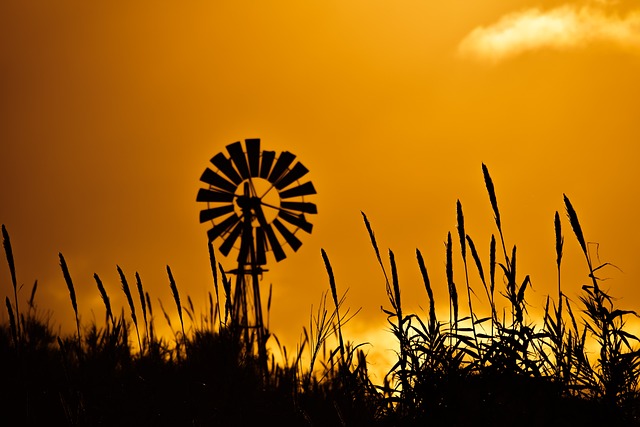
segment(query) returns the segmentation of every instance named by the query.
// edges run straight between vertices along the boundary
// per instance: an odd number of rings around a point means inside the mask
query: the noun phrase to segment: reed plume
[[[94,276],[98,289],[106,309],[106,316],[111,322],[113,326],[115,326],[115,322],[112,311],[110,300],[101,280],[96,272]]]
[[[76,295],[73,282],[72,281],[67,264],[63,256],[60,252],[59,255],[60,265],[63,273],[64,279],[68,288],[72,305],[74,311],[76,323],[77,332],[78,340],[78,345],[80,345],[81,341],[80,325]]]
[[[454,329],[457,329],[458,317],[458,296],[456,286],[454,282],[453,273],[452,248],[452,242],[451,233],[449,232],[447,237],[446,248],[446,271],[447,283],[449,292],[450,300],[450,307],[453,311],[453,322],[450,321]]]
[[[423,281],[429,300],[429,327],[430,331],[433,331],[437,324],[437,320],[435,310],[435,301],[433,292],[428,274],[421,252],[416,248],[416,255],[419,267]]]
[[[140,351],[142,351],[142,344],[140,336],[135,307],[134,303],[128,282],[121,268],[117,265],[117,271],[120,277],[123,291],[127,299],[130,308],[131,314],[132,319],[135,327]]]
[[[345,351],[342,333],[341,320],[339,310],[340,304],[338,299],[337,290],[335,279],[334,275],[333,270],[328,257],[324,249],[321,249],[321,253],[329,278],[331,292],[335,307],[336,318],[337,322],[337,328],[340,348],[341,364],[344,364],[344,357]]]
[[[170,288],[176,305],[181,325],[182,334],[184,343],[186,349],[186,336],[184,326],[181,301],[178,290],[171,269],[167,264],[166,268],[170,284]]]
[[[3,239],[3,245],[11,276],[11,280],[13,288],[14,294],[14,300],[16,311],[16,315],[18,319],[17,327],[18,335],[20,335],[20,329],[19,314],[17,279],[13,252],[9,235],[7,229],[3,223],[1,227]]]
[[[149,339],[149,325],[147,315],[147,310],[144,292],[142,282],[140,276],[137,271],[135,274],[136,281],[136,285],[140,300],[145,328],[146,338],[148,342]]]

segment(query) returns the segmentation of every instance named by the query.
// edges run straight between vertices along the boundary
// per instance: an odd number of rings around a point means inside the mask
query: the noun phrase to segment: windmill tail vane
[[[247,335],[250,328],[258,332],[258,344],[260,349],[261,336],[264,332],[260,299],[259,278],[269,260],[281,261],[287,257],[286,249],[296,252],[302,244],[300,237],[301,231],[310,234],[314,228],[305,215],[317,214],[317,206],[307,199],[317,193],[311,181],[302,182],[309,171],[292,153],[285,151],[278,154],[274,151],[261,150],[260,139],[244,139],[244,145],[239,141],[226,146],[226,154],[221,152],[210,158],[211,165],[205,169],[200,180],[208,186],[199,189],[196,200],[207,204],[199,213],[200,223],[210,222],[212,226],[207,232],[209,241],[218,243],[218,249],[225,257],[236,251],[237,268],[228,272],[236,276],[236,285],[233,298],[232,322],[243,329]],[[247,289],[250,280],[252,290]]]

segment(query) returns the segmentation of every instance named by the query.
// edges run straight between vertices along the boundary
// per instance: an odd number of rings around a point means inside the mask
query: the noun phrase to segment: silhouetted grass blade
[[[179,317],[184,342],[186,348],[186,337],[185,333],[181,302],[177,286],[175,281],[171,269],[167,264],[166,268],[170,284],[170,288],[176,305]]]
[[[416,248],[416,255],[419,267],[421,274],[429,300],[429,318],[430,326],[433,327],[437,324],[435,309],[435,301],[428,274],[421,252]]]
[[[491,205],[494,212],[495,221],[498,229],[501,230],[501,223],[500,214],[499,210],[493,182],[491,178],[488,170],[485,164],[483,162],[482,169],[485,183],[489,196]]]
[[[451,306],[453,309],[453,324],[457,326],[458,320],[458,296],[456,286],[454,282],[453,273],[452,246],[452,242],[451,233],[449,232],[447,237],[446,250],[446,274]]]
[[[1,226],[2,231],[3,241],[3,245],[11,276],[11,280],[15,295],[16,301],[15,299],[16,308],[17,310],[17,282],[15,266],[13,252],[9,235],[6,228],[4,224]]]
[[[380,254],[379,248],[373,231],[369,221],[364,212],[361,212],[367,230],[373,247],[379,264],[383,272],[385,279],[386,289],[387,293],[390,297],[392,296],[391,291],[390,283],[383,263]]]
[[[586,243],[581,226],[579,222],[577,214],[572,205],[569,199],[566,195],[563,195],[566,208],[567,215],[573,230],[585,256],[588,258],[588,255]]]
[[[466,242],[465,237],[466,235],[464,223],[464,217],[460,200],[457,200],[456,206],[457,218],[457,228],[459,236],[460,243],[462,256],[464,261],[466,262]]]
[[[78,341],[80,344],[80,324],[79,319],[77,302],[75,290],[68,268],[67,264],[62,254],[59,253],[60,264],[63,274],[64,279],[69,291],[71,301],[75,316],[78,337]]]
[[[328,257],[324,249],[321,249],[321,253],[329,278],[331,292],[335,307],[338,327],[338,332],[341,358],[342,364],[344,361],[344,345],[342,337],[341,327],[341,323],[339,311],[339,306],[340,306],[337,293],[337,288],[334,275],[333,270]]]
[[[556,255],[556,261],[559,270],[561,264],[563,249],[564,239],[562,235],[561,227],[561,223],[559,214],[556,210],[554,220],[555,239]]]
[[[106,312],[106,317],[111,320],[112,324],[115,323],[112,311],[110,300],[101,280],[96,272],[94,276],[99,292],[105,306]]]

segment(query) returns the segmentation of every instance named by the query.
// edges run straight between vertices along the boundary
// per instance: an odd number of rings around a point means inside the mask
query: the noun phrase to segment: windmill
[[[244,145],[239,141],[225,146],[228,156],[221,152],[209,160],[214,168],[206,168],[200,179],[209,187],[199,189],[196,200],[207,204],[207,208],[200,211],[200,223],[211,222],[213,227],[208,230],[209,242],[217,241],[220,253],[227,257],[235,250],[237,254],[237,268],[228,272],[236,276],[236,284],[233,294],[231,317],[233,324],[244,329],[247,336],[250,329],[256,330],[259,350],[264,351],[262,311],[260,299],[259,278],[266,271],[264,267],[271,258],[278,262],[286,258],[286,247],[295,252],[301,247],[300,230],[310,234],[313,227],[304,214],[317,214],[317,206],[306,199],[317,192],[310,180],[301,184],[301,180],[309,170],[290,152],[261,151],[260,139],[245,139]]]

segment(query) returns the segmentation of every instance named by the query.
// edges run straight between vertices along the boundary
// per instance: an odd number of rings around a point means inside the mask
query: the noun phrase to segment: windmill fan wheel
[[[209,241],[219,241],[219,251],[227,257],[233,248],[239,248],[238,262],[247,263],[249,253],[253,253],[255,265],[267,264],[267,253],[271,252],[277,262],[286,258],[284,247],[288,246],[296,252],[302,244],[299,238],[299,229],[310,234],[313,227],[304,214],[317,214],[316,205],[304,199],[317,192],[310,180],[301,184],[301,180],[309,171],[302,163],[296,161],[296,156],[286,150],[278,155],[273,151],[261,151],[260,139],[245,139],[244,146],[238,141],[226,146],[227,156],[223,153],[216,154],[210,161],[214,168],[206,168],[200,179],[209,187],[199,189],[196,200],[207,204],[207,208],[200,211],[200,223],[211,221],[213,226],[208,232]]]

